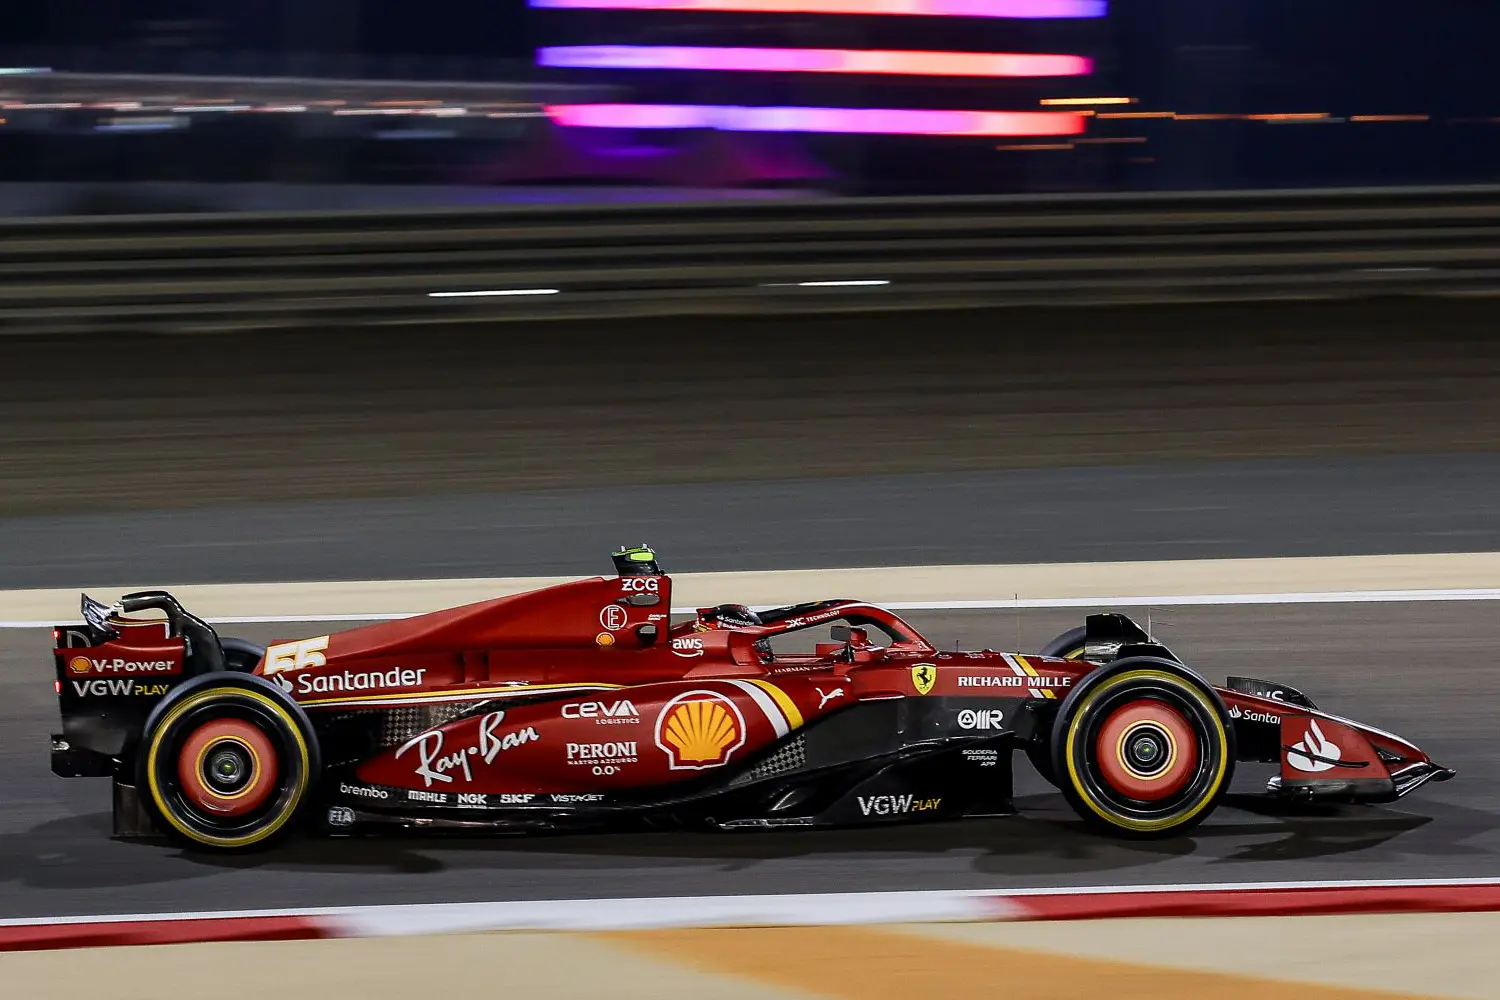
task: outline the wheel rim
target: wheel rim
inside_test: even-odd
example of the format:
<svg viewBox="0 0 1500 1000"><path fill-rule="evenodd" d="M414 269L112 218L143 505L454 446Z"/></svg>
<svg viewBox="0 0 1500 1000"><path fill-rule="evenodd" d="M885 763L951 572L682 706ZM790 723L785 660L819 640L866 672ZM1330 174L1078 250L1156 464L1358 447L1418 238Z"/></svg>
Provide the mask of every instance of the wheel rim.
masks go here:
<svg viewBox="0 0 1500 1000"><path fill-rule="evenodd" d="M1145 670L1126 673L1101 684L1080 706L1068 728L1068 765L1073 787L1093 814L1122 829L1150 832L1181 826L1202 812L1221 790L1227 771L1227 734L1214 706L1196 687L1170 673Z"/></svg>
<svg viewBox="0 0 1500 1000"><path fill-rule="evenodd" d="M152 797L165 820L180 833L200 843L221 847L242 847L264 840L283 826L297 810L310 778L309 746L283 707L261 692L211 690L188 697L167 714L152 739L147 760L147 774Z"/></svg>

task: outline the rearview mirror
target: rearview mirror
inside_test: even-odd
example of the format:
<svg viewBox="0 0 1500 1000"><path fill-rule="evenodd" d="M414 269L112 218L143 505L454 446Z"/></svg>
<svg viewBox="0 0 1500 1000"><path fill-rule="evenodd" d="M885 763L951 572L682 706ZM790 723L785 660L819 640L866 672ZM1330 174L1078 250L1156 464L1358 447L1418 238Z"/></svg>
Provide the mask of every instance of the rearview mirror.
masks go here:
<svg viewBox="0 0 1500 1000"><path fill-rule="evenodd" d="M830 630L830 636L833 641L840 642L849 642L852 637L852 631L850 627L846 626L833 626Z"/></svg>

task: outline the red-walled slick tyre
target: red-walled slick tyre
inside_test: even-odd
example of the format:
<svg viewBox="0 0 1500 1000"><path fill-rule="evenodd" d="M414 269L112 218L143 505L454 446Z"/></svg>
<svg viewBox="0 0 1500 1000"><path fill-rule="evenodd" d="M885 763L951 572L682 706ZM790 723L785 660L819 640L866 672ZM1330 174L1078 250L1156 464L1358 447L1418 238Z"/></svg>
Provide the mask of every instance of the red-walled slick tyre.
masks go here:
<svg viewBox="0 0 1500 1000"><path fill-rule="evenodd" d="M1232 724L1212 686L1182 665L1163 658L1142 656L1119 659L1084 679L1060 706L1051 737L1052 764L1060 787L1072 807L1088 824L1121 837L1154 838L1180 835L1204 820L1221 799L1232 780L1235 756Z"/></svg>
<svg viewBox="0 0 1500 1000"><path fill-rule="evenodd" d="M175 691L154 710L145 730L137 758L138 784L143 801L160 828L176 841L195 847L231 851L264 846L293 829L320 769L315 738L302 710L275 686L255 676L222 672L196 678Z"/></svg>

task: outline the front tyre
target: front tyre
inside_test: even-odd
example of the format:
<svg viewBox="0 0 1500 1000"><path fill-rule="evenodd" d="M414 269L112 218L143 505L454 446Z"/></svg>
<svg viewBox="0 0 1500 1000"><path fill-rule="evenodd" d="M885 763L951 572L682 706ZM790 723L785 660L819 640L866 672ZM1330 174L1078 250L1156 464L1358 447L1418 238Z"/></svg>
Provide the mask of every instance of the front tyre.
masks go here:
<svg viewBox="0 0 1500 1000"><path fill-rule="evenodd" d="M1180 664L1159 657L1142 656L1120 659L1083 679L1060 706L1052 737L1052 761L1063 793L1075 811L1094 828L1128 838L1159 838L1182 834L1204 820L1224 795L1232 779L1235 757L1232 726L1222 704L1210 684Z"/></svg>
<svg viewBox="0 0 1500 1000"><path fill-rule="evenodd" d="M147 723L137 758L138 784L145 804L160 828L184 845L228 851L265 846L292 829L320 769L315 737L303 711L277 687L259 677L225 672L205 675L179 687L155 709Z"/></svg>

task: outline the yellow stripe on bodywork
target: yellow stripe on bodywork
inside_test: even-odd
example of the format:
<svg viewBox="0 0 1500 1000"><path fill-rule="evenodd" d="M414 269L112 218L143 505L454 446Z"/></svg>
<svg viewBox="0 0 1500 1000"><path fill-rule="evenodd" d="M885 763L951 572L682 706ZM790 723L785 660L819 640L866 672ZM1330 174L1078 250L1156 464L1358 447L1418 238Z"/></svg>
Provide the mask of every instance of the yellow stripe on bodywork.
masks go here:
<svg viewBox="0 0 1500 1000"><path fill-rule="evenodd" d="M750 683L763 690L770 695L785 716L791 729L800 728L804 723L803 716L795 703L783 690L771 683L760 679L750 679Z"/></svg>
<svg viewBox="0 0 1500 1000"><path fill-rule="evenodd" d="M625 685L588 682L562 684L446 689L435 689L418 692L390 692L362 695L343 695L299 700L299 704L306 707L325 707L331 705L372 702L401 701L419 703L426 700L445 699L506 694L522 697L534 694L574 691L582 693L592 690L610 690L623 688Z"/></svg>
<svg viewBox="0 0 1500 1000"><path fill-rule="evenodd" d="M1030 677L1040 677L1037 671L1023 655L1016 654L1015 659L1023 668ZM1057 696L1055 692L1048 688L1039 688L1038 690L1043 698L1055 700Z"/></svg>

